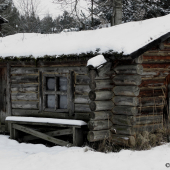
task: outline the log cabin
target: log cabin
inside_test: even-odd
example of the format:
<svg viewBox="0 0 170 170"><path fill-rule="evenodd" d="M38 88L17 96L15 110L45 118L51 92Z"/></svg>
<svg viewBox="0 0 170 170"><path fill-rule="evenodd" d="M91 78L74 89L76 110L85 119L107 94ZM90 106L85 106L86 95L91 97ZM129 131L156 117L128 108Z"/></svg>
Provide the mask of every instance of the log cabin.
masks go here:
<svg viewBox="0 0 170 170"><path fill-rule="evenodd" d="M11 138L17 139L18 135L24 141L29 141L41 138L60 145L65 145L68 143L60 139L55 139L59 136L73 134L73 144L80 146L83 142L84 137L90 142L100 141L105 139L111 137L115 144L125 144L131 146L135 145L136 135L144 131L150 132L162 128L167 124L169 117L169 91L170 87L169 83L170 73L170 24L166 21L170 18L170 14L166 16L138 22L132 22L109 28L92 31L83 31L76 33L66 33L59 35L18 34L2 39L0 46L1 49L0 54L1 58L0 67L0 108L1 112L0 123L0 128L1 132L10 131ZM73 126L69 123L64 124L41 122L45 118L57 120L77 120L85 122L82 126L77 124ZM97 63L99 53L104 56L105 62L96 66L87 64L93 57L97 58L95 61ZM29 121L29 118L37 118L39 121ZM25 132L19 135L19 131ZM38 36L38 40L33 38Z"/></svg>

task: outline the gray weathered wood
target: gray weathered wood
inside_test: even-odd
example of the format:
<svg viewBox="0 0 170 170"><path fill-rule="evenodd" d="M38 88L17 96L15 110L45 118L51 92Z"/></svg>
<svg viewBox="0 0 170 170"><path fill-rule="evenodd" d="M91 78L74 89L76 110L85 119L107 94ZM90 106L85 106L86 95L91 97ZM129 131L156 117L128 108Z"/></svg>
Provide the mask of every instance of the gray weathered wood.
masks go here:
<svg viewBox="0 0 170 170"><path fill-rule="evenodd" d="M88 95L75 95L74 102L75 103L86 103L86 104L90 103L90 100Z"/></svg>
<svg viewBox="0 0 170 170"><path fill-rule="evenodd" d="M143 71L143 66L138 64L139 65L126 65L116 66L118 67L114 68L114 71L118 74L137 74L141 75Z"/></svg>
<svg viewBox="0 0 170 170"><path fill-rule="evenodd" d="M84 141L83 138L83 133L82 129L80 129L73 127L73 145L76 146L82 146Z"/></svg>
<svg viewBox="0 0 170 170"><path fill-rule="evenodd" d="M20 125L14 124L13 123L13 128L21 131L32 135L48 141L62 146L72 146L72 144L68 142L58 139L54 138L50 136L34 130Z"/></svg>
<svg viewBox="0 0 170 170"><path fill-rule="evenodd" d="M139 87L137 86L115 86L113 89L114 94L118 96L138 96L140 91Z"/></svg>
<svg viewBox="0 0 170 170"><path fill-rule="evenodd" d="M11 91L14 92L38 92L38 85L36 84L14 84L12 85L11 86Z"/></svg>
<svg viewBox="0 0 170 170"><path fill-rule="evenodd" d="M101 130L110 129L113 124L112 123L110 120L98 120L92 121L92 120L88 122L88 128L93 131L94 130Z"/></svg>
<svg viewBox="0 0 170 170"><path fill-rule="evenodd" d="M110 130L103 130L99 131L89 131L87 137L87 138L89 142L93 142L103 140L108 138L110 134Z"/></svg>
<svg viewBox="0 0 170 170"><path fill-rule="evenodd" d="M84 94L88 94L90 91L90 89L88 85L75 85L75 93L78 94L83 95Z"/></svg>
<svg viewBox="0 0 170 170"><path fill-rule="evenodd" d="M124 106L114 106L112 110L113 114L115 114L118 115L116 114L121 115L137 115L138 113L138 107Z"/></svg>
<svg viewBox="0 0 170 170"><path fill-rule="evenodd" d="M89 86L91 90L103 90L112 89L113 87L113 82L110 80L96 80L94 81L90 81Z"/></svg>
<svg viewBox="0 0 170 170"><path fill-rule="evenodd" d="M91 112L89 105L90 104L75 104L75 112L87 112L85 113L90 112Z"/></svg>
<svg viewBox="0 0 170 170"><path fill-rule="evenodd" d="M38 102L23 101L13 101L12 104L12 108L17 109L15 108L26 109L38 109Z"/></svg>
<svg viewBox="0 0 170 170"><path fill-rule="evenodd" d="M73 133L73 131L70 127L70 129L64 129L53 131L43 133L49 136L54 136L52 137L57 136L68 135ZM29 141L39 139L35 136L29 135L25 136L21 139L24 141Z"/></svg>
<svg viewBox="0 0 170 170"><path fill-rule="evenodd" d="M90 107L91 111L104 111L107 110L105 111L110 110L114 107L114 103L111 101L95 101L94 103L94 101L90 103Z"/></svg>
<svg viewBox="0 0 170 170"><path fill-rule="evenodd" d="M88 113L74 113L75 115L74 119L81 120L86 120L84 121L88 120L89 121L91 117L90 113L86 112Z"/></svg>
<svg viewBox="0 0 170 170"><path fill-rule="evenodd" d="M13 84L24 83L38 83L38 75L29 75L25 76L13 76L11 77L11 81Z"/></svg>
<svg viewBox="0 0 170 170"><path fill-rule="evenodd" d="M108 62L105 64L103 64L103 66L98 68L97 70L98 76L98 77L102 77L106 76L107 72L109 72L111 68L112 64L112 62Z"/></svg>
<svg viewBox="0 0 170 170"><path fill-rule="evenodd" d="M123 106L138 106L139 104L139 99L137 97L133 97L119 96L114 96L112 100L113 101L115 105L120 106L120 105Z"/></svg>
<svg viewBox="0 0 170 170"><path fill-rule="evenodd" d="M20 100L29 101L38 100L38 94L34 93L12 93L11 98L13 100Z"/></svg>
<svg viewBox="0 0 170 170"><path fill-rule="evenodd" d="M139 75L116 75L113 79L114 84L117 85L138 85L136 86L140 85L142 80L141 81L141 76Z"/></svg>
<svg viewBox="0 0 170 170"><path fill-rule="evenodd" d="M88 85L90 80L90 78L86 75L76 75L75 78L75 84Z"/></svg>
<svg viewBox="0 0 170 170"><path fill-rule="evenodd" d="M90 114L91 120L101 120L110 119L112 116L112 112L110 111L101 111L99 112L91 112Z"/></svg>
<svg viewBox="0 0 170 170"><path fill-rule="evenodd" d="M38 69L34 68L26 67L28 68L13 68L12 66L11 70L11 74L34 74L38 73Z"/></svg>
<svg viewBox="0 0 170 170"><path fill-rule="evenodd" d="M111 91L100 91L94 92L96 91L91 91L90 90L89 95L90 100L94 101L99 100L108 100L112 99L113 95L113 92Z"/></svg>
<svg viewBox="0 0 170 170"><path fill-rule="evenodd" d="M161 123L157 123L159 124L151 124L139 125L135 125L130 127L129 125L129 127L127 126L113 125L111 128L111 132L113 133L125 135L130 135L135 136L139 133L144 132L142 131L147 131L149 132L157 130L155 129L163 128L163 124Z"/></svg>

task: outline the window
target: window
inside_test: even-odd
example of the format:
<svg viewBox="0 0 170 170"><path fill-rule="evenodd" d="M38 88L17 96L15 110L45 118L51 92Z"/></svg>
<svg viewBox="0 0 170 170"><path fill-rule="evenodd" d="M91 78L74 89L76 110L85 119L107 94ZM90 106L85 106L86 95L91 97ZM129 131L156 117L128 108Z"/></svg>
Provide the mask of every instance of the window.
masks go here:
<svg viewBox="0 0 170 170"><path fill-rule="evenodd" d="M45 111L64 112L72 112L71 106L73 102L73 85L72 80L73 82L72 74L56 74L46 73L44 74L43 75L43 110Z"/></svg>

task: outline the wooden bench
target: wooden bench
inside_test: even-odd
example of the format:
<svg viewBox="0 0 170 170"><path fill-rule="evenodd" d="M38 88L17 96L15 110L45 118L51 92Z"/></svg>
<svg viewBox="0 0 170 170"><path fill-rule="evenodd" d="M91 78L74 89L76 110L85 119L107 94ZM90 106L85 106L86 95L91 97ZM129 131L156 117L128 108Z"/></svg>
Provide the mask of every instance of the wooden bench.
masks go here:
<svg viewBox="0 0 170 170"><path fill-rule="evenodd" d="M10 138L13 139L17 140L19 136L19 131L25 132L26 133L30 135L24 136L23 137L24 141L34 140L35 139L40 138L58 145L65 146L82 146L83 142L83 134L82 127L87 125L86 122L79 120L58 119L46 118L25 117L21 117L11 116L6 118L7 123L8 122L10 130ZM38 130L34 128L35 125L39 127L53 127L58 130L55 130L43 133ZM71 144L70 142L55 138L53 137L61 136L63 135L72 135L73 139L73 141ZM58 129L56 128L60 128L61 129Z"/></svg>

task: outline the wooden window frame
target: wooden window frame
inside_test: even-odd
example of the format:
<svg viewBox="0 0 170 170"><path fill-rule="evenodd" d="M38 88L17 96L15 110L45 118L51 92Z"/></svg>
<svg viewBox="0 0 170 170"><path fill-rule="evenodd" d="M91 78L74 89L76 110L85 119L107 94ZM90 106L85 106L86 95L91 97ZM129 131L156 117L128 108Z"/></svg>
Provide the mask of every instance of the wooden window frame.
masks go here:
<svg viewBox="0 0 170 170"><path fill-rule="evenodd" d="M73 115L74 111L74 106L73 95L74 97L73 87L74 83L73 72L70 71L69 73L65 74L61 74L54 72L56 73L47 72L43 72L42 75L42 98L43 96L42 107L43 105L42 110L45 111L62 113L69 113L69 115ZM66 77L67 79L67 91L57 91L57 77ZM57 100L57 96L59 95L67 95L67 109L58 109L56 105L58 103ZM56 84L55 85L55 89L54 91L50 91L46 90L46 81L48 77L54 77L55 79ZM47 108L46 105L47 101L46 100L46 95L51 95L49 94L55 95L55 107L54 109L50 108Z"/></svg>

